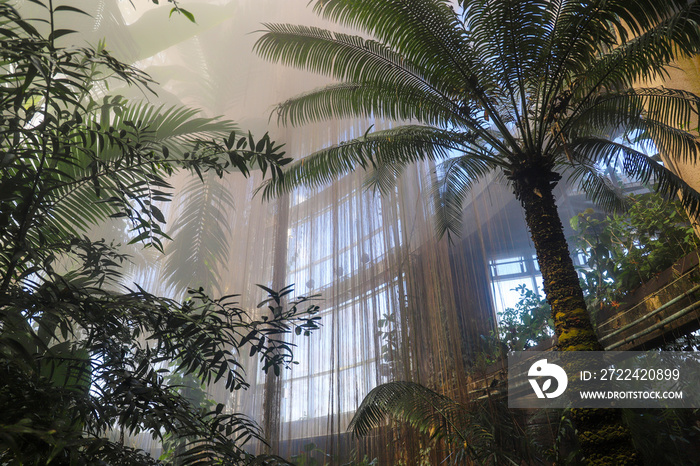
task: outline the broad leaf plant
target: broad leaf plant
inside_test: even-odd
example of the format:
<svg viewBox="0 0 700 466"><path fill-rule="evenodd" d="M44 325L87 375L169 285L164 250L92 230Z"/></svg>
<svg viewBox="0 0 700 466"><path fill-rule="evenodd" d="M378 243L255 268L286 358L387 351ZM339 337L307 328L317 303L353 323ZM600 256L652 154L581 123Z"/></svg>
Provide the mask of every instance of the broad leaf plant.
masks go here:
<svg viewBox="0 0 700 466"><path fill-rule="evenodd" d="M291 286L278 291L263 287L269 297L255 313L240 307L236 294L215 298L192 288L183 301L153 295L137 284L127 287L121 282L123 267L130 258L109 240L90 238L91 229L112 220L129 232L128 243L162 250L168 239L164 229L165 215L161 208L173 195L168 178L176 169L190 170L200 176L222 176L235 170L247 175L256 168L276 179L289 160L268 135L256 140L251 134L237 134L231 122L198 117L196 111L181 107L163 108L103 93L111 82L119 81L148 90L152 83L148 75L112 57L102 43L94 47L60 47L55 40L77 32L60 28L83 11L71 6L33 0L44 12L39 20L26 21L8 0L0 0L0 464L160 464L158 459L124 441L125 435L145 434L156 439L177 437L186 440L173 461L179 464L246 464L254 460L244 447L251 440L266 441L255 421L223 404L192 404L170 374L174 371L208 385L218 382L231 392L249 387L243 367L243 357L257 358L263 371L278 374L292 363L292 347L284 338L290 332L307 334L318 327L317 306L307 297L291 299Z"/></svg>

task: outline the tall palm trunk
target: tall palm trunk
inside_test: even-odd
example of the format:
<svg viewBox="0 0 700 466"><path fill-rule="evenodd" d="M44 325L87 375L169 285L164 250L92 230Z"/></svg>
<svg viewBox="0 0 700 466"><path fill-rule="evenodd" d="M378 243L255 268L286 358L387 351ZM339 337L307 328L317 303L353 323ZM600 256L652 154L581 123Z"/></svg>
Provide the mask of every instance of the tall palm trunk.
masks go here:
<svg viewBox="0 0 700 466"><path fill-rule="evenodd" d="M569 252L568 246L552 190L562 176L552 171L550 166L534 165L513 173L510 177L514 183L514 192L525 210L526 220L537 254L538 261L544 282L544 290L550 305L558 342L558 349L562 351L602 351L603 347L597 339L587 311L582 289ZM571 415L577 430L580 447L587 463L598 465L640 465L640 460L633 447L629 430L622 422L621 410L617 409L573 409Z"/></svg>
<svg viewBox="0 0 700 466"><path fill-rule="evenodd" d="M567 242L552 191L561 177L548 167L536 166L513 174L515 196L520 200L525 212L526 220L537 254L538 261L544 282L544 291L550 305L558 342L558 349L564 351L602 351L603 347L598 341L591 323L578 277L571 258Z"/></svg>

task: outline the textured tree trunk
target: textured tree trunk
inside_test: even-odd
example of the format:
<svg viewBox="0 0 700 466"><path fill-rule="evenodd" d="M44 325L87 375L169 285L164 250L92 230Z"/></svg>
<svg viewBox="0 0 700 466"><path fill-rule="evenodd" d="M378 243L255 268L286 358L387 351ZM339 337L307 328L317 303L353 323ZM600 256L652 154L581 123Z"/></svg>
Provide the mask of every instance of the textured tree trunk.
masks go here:
<svg viewBox="0 0 700 466"><path fill-rule="evenodd" d="M514 192L525 210L526 220L537 254L539 266L543 277L545 294L550 305L558 342L558 351L602 351L603 347L598 341L589 317L580 283L569 252L568 245L552 191L561 177L550 168L541 166L521 170L510 177L514 183ZM620 409L572 409L572 416L581 450L587 464L604 465L636 465L641 463L633 447L629 431L623 423Z"/></svg>

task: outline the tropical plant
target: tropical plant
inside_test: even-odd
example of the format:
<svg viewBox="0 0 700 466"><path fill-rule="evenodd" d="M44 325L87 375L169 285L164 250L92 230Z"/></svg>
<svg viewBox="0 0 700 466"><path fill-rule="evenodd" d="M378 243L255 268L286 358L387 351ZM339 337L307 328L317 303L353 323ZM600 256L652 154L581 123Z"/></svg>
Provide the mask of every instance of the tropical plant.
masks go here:
<svg viewBox="0 0 700 466"><path fill-rule="evenodd" d="M180 14L186 17L190 21L194 23L196 22L193 14L187 10L181 7L177 0L167 0L168 3L174 4L170 11L170 17L174 13ZM151 0L151 2L155 4L159 4L159 0Z"/></svg>
<svg viewBox="0 0 700 466"><path fill-rule="evenodd" d="M604 214L589 208L570 219L570 223L576 234L569 239L575 248L574 253L585 262L578 269L589 312L594 319L597 312L606 307L618 307L624 304L629 294L688 254L700 249L700 241L694 232L693 225L682 205L676 200L666 200L657 193L631 194L627 200L629 207L626 212ZM508 308L499 315L499 327L500 341L506 344L507 350L523 350L551 335L552 325L548 303L523 284L513 290L519 292L520 298L513 308Z"/></svg>
<svg viewBox="0 0 700 466"><path fill-rule="evenodd" d="M581 257L587 261L581 269L583 287L591 311L595 312L605 307L619 307L625 300L627 295L686 255L700 248L700 242L686 213L679 201L667 201L655 193L629 196L629 211L623 214L596 215L591 208L570 219L571 225L577 233L572 241Z"/></svg>
<svg viewBox="0 0 700 466"><path fill-rule="evenodd" d="M191 10L197 13L197 28L188 27L183 17L175 21L168 19L168 7L146 11L134 23L126 24L122 10L129 9L116 0L102 0L93 8L100 13L93 18L84 18L81 31L92 30L88 37L106 37L113 52L128 62L136 62L157 79L168 84L166 88L156 87L160 100L177 101L186 96L189 105L205 109L209 115L222 115L240 112L240 87L231 76L230 63L246 53L241 47L231 57L232 49L219 47L222 42L231 39L223 37L221 29L212 26L227 18L233 21L225 30L247 28L242 12L248 7L230 2L226 5L200 4ZM165 259L144 253L136 260L142 263L152 263L161 259L162 280L158 283L168 292L183 294L187 287L202 287L213 293L221 292L219 279L230 263L229 253L235 241L231 236L231 215L235 210L231 185L211 172L202 183L194 178L178 177L176 181L178 187L169 218L174 218L167 231L172 240L165 244ZM166 33L154 38L144 35L144 31L155 31L169 25ZM127 95L135 95L133 91L115 86L110 88ZM176 60L167 59L167 65L161 65L163 57L179 56ZM245 215L246 208L240 204L238 213ZM192 37L192 30L198 31L196 38Z"/></svg>
<svg viewBox="0 0 700 466"><path fill-rule="evenodd" d="M217 406L217 402L207 394L207 384L194 374L185 374L181 371L177 371L178 361L174 361L170 365L169 369L173 369L169 374L165 376L165 381L169 386L178 386L178 393L190 402L192 406L197 408L203 412L210 412ZM159 460L167 463L177 461L179 457L187 447L187 445L195 439L182 436L176 430L163 436L162 445L162 451Z"/></svg>
<svg viewBox="0 0 700 466"><path fill-rule="evenodd" d="M288 160L267 135L256 142L251 135L237 137L230 122L199 118L190 110L128 103L118 96L95 97L114 79L148 88L150 77L114 59L103 47L57 47L55 39L73 32L56 26L65 14L83 14L76 7L33 1L45 10L46 37L19 14L8 1L0 0L0 215L0 462L4 464L157 464L157 460L125 444L123 434L146 433L159 440L172 434L187 440L177 460L183 464L240 463L252 460L242 446L252 438L265 442L260 429L251 419L220 404L213 406L186 398L179 380L165 377L175 371L183 377L195 376L207 385L218 381L230 391L247 388L240 351L259 357L261 369L277 374L292 362L292 348L281 336L293 331L306 334L318 327L317 307L305 297L288 302L291 286L278 292L262 286L269 296L252 316L238 305L235 294L214 299L195 289L181 302L151 294L136 284L131 290L120 285L122 267L130 258L109 241L88 238L94 228L111 218L124 222L121 228L130 232L130 243L162 250L164 214L158 206L172 197L167 176L182 167L202 176L240 170L245 175L255 166L277 177ZM109 436L114 430L123 433L118 440Z"/></svg>
<svg viewBox="0 0 700 466"><path fill-rule="evenodd" d="M700 464L700 451L698 447L700 443L700 426L698 426L698 419L700 412L696 409L629 409L624 411L624 416L634 436L635 444L643 459L645 464L674 464L695 465Z"/></svg>
<svg viewBox="0 0 700 466"><path fill-rule="evenodd" d="M302 451L290 457L290 462L286 462L282 463L289 466L323 466L335 464L339 464L339 460L337 456L327 453L322 449L318 447L315 443L308 443L303 446ZM344 466L377 466L378 463L376 458L371 459L365 454L361 459L357 459L358 454L357 450L353 450L351 454L352 459L348 462L341 465Z"/></svg>
<svg viewBox="0 0 700 466"><path fill-rule="evenodd" d="M315 443L308 443L303 446L302 451L290 457L290 461L297 466L322 466L328 464L327 462L331 457L331 455L318 448ZM322 460L318 460L319 456Z"/></svg>
<svg viewBox="0 0 700 466"><path fill-rule="evenodd" d="M513 308L507 308L500 314L498 330L501 342L506 344L508 351L521 351L531 347L552 336L552 321L549 305L546 301L522 283L514 289L520 294L520 299Z"/></svg>
<svg viewBox="0 0 700 466"><path fill-rule="evenodd" d="M382 424L386 416L398 421L405 422L433 440L444 442L448 446L447 464L471 464L488 465L517 464L538 464L542 461L537 459L529 439L505 404L504 400L489 399L463 404L439 394L428 388L419 384L410 382L389 382L373 389L364 399L347 428L357 435L365 435L373 428Z"/></svg>
<svg viewBox="0 0 700 466"><path fill-rule="evenodd" d="M700 194L640 148L654 152L655 147L674 160L696 162L699 149L695 121L700 110L700 99L687 91L634 86L649 78L663 77L675 58L694 56L700 49L700 2L684 0L541 0L524 2L511 0L459 0L458 5L446 0L323 0L315 3L314 10L327 19L363 31L361 36L296 25L268 24L255 49L262 57L325 75L340 81L283 102L276 109L280 121L296 125L333 118L358 117L394 120L401 123L387 130L370 131L358 138L316 152L289 166L282 181L268 183L264 192L269 197L301 185L319 186L358 168L374 170L371 182L385 191L406 165L421 160L439 161L436 210L438 231L456 234L463 206L473 182L495 172L502 174L521 203L536 251L561 350L599 350L552 192L566 171L600 205L611 210L625 205L600 167L617 162L628 177L644 182L655 181L656 190L667 197L681 193L682 205L694 215L700 210ZM617 422L592 413L574 412L581 444L588 461L614 464L637 462Z"/></svg>
<svg viewBox="0 0 700 466"><path fill-rule="evenodd" d="M507 407L504 399L495 397L467 404L462 404L418 384L405 382L392 382L375 387L363 401L348 427L357 435L365 435L373 428L383 424L385 417L408 424L434 441L441 440L447 444L449 453L441 464L514 464L578 464L578 453L571 442L574 430L567 410L541 410L527 419L523 416L519 421ZM696 411L667 409L663 410L628 410L623 410L626 424L630 426L635 442L646 464L696 464L696 454L692 448L700 434Z"/></svg>
<svg viewBox="0 0 700 466"><path fill-rule="evenodd" d="M226 221L234 210L233 196L213 173L208 173L203 180L191 178L178 194L183 204L173 224L170 233L172 240L165 248L166 255L163 273L163 278L170 285L181 291L193 286L201 286L208 290L220 292L220 267L226 267L225 260L228 256L230 239L226 227ZM181 266L188 263L188 267Z"/></svg>

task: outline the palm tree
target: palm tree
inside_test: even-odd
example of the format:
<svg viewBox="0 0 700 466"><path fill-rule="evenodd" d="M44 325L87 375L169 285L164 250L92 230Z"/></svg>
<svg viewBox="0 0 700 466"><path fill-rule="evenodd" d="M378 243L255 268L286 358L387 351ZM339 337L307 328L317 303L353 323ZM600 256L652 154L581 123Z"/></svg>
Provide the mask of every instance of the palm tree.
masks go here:
<svg viewBox="0 0 700 466"><path fill-rule="evenodd" d="M645 80L663 76L675 58L692 56L700 50L700 3L694 0L460 0L458 8L447 0L325 0L316 2L314 10L325 18L363 32L363 37L299 25L268 24L255 49L264 58L332 77L338 82L282 102L276 109L280 121L296 125L333 118L362 117L395 120L402 124L320 150L289 166L283 179L265 185L265 196L273 196L301 185L318 186L358 168L374 169L373 184L384 190L405 165L421 160L439 161L437 224L440 233L455 233L469 189L476 180L494 172L503 174L522 206L536 251L561 350L601 350L592 327L552 192L565 171L596 201L609 210L623 208L625 204L599 166L619 162L628 177L655 184L656 190L668 197L680 193L684 207L695 215L700 209L700 194L644 151L656 148L670 158L694 162L700 149L695 128L700 104L698 97L680 90L641 87ZM584 433L582 447L589 460L614 461L614 455ZM605 423L583 421L590 413L578 416L579 431L600 430Z"/></svg>

